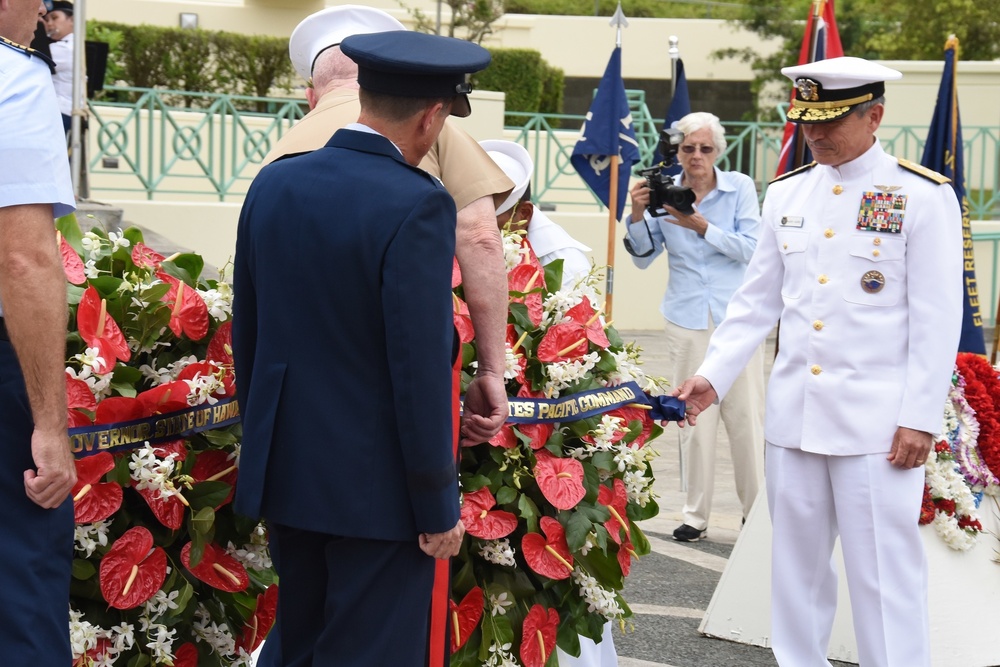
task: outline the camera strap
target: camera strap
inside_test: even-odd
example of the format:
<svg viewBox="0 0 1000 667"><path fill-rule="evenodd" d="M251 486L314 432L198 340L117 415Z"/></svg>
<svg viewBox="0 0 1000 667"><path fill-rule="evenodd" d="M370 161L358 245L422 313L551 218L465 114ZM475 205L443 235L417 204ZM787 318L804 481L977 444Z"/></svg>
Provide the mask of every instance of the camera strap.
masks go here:
<svg viewBox="0 0 1000 667"><path fill-rule="evenodd" d="M645 214L643 217L643 222L650 240L651 247L648 251L641 253L636 252L627 234L623 240L625 249L631 256L641 258L647 257L651 255L656 251L655 242L652 236Z"/></svg>

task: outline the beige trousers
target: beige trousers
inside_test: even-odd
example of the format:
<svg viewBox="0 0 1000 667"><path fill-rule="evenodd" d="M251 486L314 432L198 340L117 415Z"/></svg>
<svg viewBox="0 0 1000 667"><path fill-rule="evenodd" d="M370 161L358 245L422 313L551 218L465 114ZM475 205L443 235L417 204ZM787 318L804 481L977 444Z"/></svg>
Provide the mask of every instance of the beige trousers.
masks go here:
<svg viewBox="0 0 1000 667"><path fill-rule="evenodd" d="M763 478L763 463L764 441L763 434L764 398L763 345L760 345L722 402L699 413L697 426L680 429L681 449L685 462L686 501L683 510L683 522L699 530L707 529L712 506L716 445L720 419L725 426L730 445L737 495L742 506L743 516L747 516L758 494ZM704 358L714 326L710 319L707 330L686 329L665 320L665 327L673 376L670 380L675 387L695 373Z"/></svg>

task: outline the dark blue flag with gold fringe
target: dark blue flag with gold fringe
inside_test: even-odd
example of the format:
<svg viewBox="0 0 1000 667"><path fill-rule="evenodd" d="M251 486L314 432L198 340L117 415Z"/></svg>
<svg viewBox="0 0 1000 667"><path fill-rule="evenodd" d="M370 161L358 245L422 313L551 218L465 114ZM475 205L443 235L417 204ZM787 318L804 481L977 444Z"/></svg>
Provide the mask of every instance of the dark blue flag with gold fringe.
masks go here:
<svg viewBox="0 0 1000 667"><path fill-rule="evenodd" d="M922 158L921 164L950 178L962 211L964 266L964 289L963 320L959 351L985 355L983 324L976 279L972 236L969 215L969 206L965 187L962 132L959 110L956 76L959 46L957 38L952 36L945 45L945 62L937 99Z"/></svg>

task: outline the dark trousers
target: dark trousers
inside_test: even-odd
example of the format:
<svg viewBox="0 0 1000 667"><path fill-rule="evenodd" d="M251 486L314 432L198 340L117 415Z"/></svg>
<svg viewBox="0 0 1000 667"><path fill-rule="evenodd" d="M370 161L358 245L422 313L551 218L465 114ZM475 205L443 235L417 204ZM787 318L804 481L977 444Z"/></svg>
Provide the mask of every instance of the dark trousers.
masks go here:
<svg viewBox="0 0 1000 667"><path fill-rule="evenodd" d="M0 646L5 667L28 667L69 665L71 661L68 614L74 527L73 503L69 498L56 509L43 509L29 500L25 493L23 471L34 467L30 447L33 425L21 371L10 343L0 337L0 449L3 459L0 469L0 524L2 551L0 558Z"/></svg>
<svg viewBox="0 0 1000 667"><path fill-rule="evenodd" d="M278 622L265 644L259 665L293 667L423 667L427 658L428 622L435 561L420 551L416 540L401 542L347 538L271 524L269 528L270 545L280 580Z"/></svg>

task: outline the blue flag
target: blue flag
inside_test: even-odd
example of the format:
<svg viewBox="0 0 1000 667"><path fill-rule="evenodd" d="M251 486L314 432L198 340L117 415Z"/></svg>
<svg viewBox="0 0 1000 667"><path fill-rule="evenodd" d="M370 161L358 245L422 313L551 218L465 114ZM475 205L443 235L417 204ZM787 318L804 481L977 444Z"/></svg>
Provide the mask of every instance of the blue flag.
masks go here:
<svg viewBox="0 0 1000 667"><path fill-rule="evenodd" d="M614 210L617 219L621 219L629 187L629 178L632 167L640 158L621 72L621 48L616 46L607 66L580 132L580 138L574 148L570 162L590 188L610 210L611 157L616 154L619 158L617 200Z"/></svg>
<svg viewBox="0 0 1000 667"><path fill-rule="evenodd" d="M688 115L691 111L688 88L682 60L678 58L676 73L676 82L673 95L663 123L663 129L670 128L673 123ZM662 170L662 173L673 176L679 174L681 170L680 164ZM664 159L658 147L653 156L653 165L658 164Z"/></svg>
<svg viewBox="0 0 1000 667"><path fill-rule="evenodd" d="M956 71L958 44L957 39L952 39L945 45L945 63L936 103L926 142L921 164L950 178L951 183L962 209L964 266L964 287L963 320L959 351L985 355L985 346L974 262L972 233L968 214L969 208L965 187L962 133L957 92Z"/></svg>

